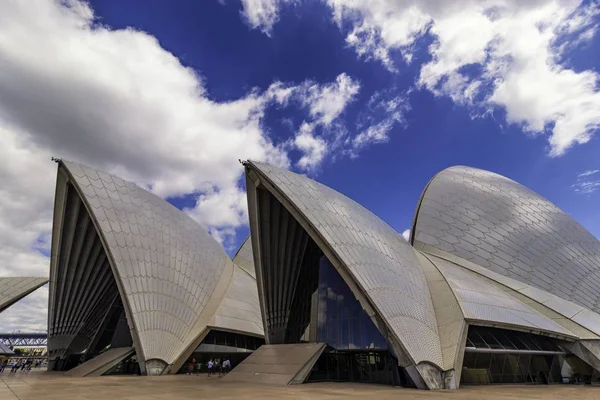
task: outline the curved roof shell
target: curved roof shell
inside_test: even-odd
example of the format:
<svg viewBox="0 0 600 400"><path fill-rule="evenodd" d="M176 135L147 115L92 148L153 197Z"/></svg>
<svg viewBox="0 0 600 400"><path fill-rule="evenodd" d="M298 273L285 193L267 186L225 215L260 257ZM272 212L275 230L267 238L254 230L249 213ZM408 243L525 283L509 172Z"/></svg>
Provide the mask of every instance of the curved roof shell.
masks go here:
<svg viewBox="0 0 600 400"><path fill-rule="evenodd" d="M94 244L87 244L87 239L78 240L73 238L97 235L109 267L106 280L108 288L113 278L124 308L138 358L146 365L148 375L168 372L168 366L179 363L206 332L219 307L221 300L227 297L230 283L239 286L240 279L232 262L219 243L202 227L183 212L164 200L132 183L80 164L60 161L58 174L51 271L49 332L49 348L53 347L53 332L63 332L75 320L81 325L88 324L90 315L98 312L90 306L86 313L76 311L75 298L65 293L89 282L93 264L80 261L93 252ZM81 202L79 217L69 220L69 190L74 191ZM81 333L71 332L58 347L69 348ZM79 300L84 303L99 302L93 295L83 295ZM245 290L252 292L251 282L243 281L251 287ZM97 310L103 308L96 303Z"/></svg>
<svg viewBox="0 0 600 400"><path fill-rule="evenodd" d="M417 248L430 247L486 268L496 273L516 280L596 312L600 310L600 242L572 218L556 206L529 189L509 179L497 174L469 167L457 166L442 171L433 178L423 192L412 227L412 242Z"/></svg>
<svg viewBox="0 0 600 400"><path fill-rule="evenodd" d="M252 242L250 234L245 240L236 253L233 259L233 262L255 278L255 269L252 248Z"/></svg>
<svg viewBox="0 0 600 400"><path fill-rule="evenodd" d="M0 277L0 313L12 305L48 282L48 278L40 277Z"/></svg>
<svg viewBox="0 0 600 400"><path fill-rule="evenodd" d="M249 177L253 172L267 189L285 201L299 217L299 221L319 245L335 266L348 274L350 281L349 286L359 291L355 294L364 307L375 310L376 320L381 319L391 334L391 342L403 350L412 363L428 362L441 368L443 363L435 313L427 281L414 251L406 241L377 216L354 201L330 188L301 175L266 164L250 161L245 164Z"/></svg>

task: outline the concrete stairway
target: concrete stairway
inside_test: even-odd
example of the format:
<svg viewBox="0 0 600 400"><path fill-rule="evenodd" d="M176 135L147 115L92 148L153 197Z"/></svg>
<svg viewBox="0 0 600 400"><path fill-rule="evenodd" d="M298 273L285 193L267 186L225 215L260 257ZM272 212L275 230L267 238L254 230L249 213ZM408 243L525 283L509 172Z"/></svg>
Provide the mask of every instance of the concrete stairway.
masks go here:
<svg viewBox="0 0 600 400"><path fill-rule="evenodd" d="M66 372L68 375L77 377L94 376L99 376L107 372L111 368L126 358L134 352L133 347L123 347L119 348L112 348Z"/></svg>
<svg viewBox="0 0 600 400"><path fill-rule="evenodd" d="M230 372L222 379L233 381L255 382L277 384L283 385L303 383L307 378L314 365L326 346L326 344L314 343L303 343L297 344L263 345Z"/></svg>

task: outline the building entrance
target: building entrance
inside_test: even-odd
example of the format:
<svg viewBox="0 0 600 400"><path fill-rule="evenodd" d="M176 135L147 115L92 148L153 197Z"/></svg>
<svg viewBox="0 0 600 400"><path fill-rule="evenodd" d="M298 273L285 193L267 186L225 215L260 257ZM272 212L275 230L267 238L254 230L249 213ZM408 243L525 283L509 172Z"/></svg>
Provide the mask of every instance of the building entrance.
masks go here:
<svg viewBox="0 0 600 400"><path fill-rule="evenodd" d="M364 351L336 350L329 347L321 356L315 365L307 381L311 382L334 381L345 382L350 381L368 383L390 384L391 385L397 384L397 362L389 351Z"/></svg>

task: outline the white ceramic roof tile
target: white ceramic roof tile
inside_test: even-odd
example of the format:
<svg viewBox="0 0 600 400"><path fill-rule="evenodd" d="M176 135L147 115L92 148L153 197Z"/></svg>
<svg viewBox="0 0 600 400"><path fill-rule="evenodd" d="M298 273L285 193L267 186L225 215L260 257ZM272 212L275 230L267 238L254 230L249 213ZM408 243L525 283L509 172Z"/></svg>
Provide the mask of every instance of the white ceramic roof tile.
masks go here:
<svg viewBox="0 0 600 400"><path fill-rule="evenodd" d="M255 269L252 248L252 243L251 238L252 237L248 236L238 250L236 254L233 259L234 264L242 268L254 277L255 277Z"/></svg>
<svg viewBox="0 0 600 400"><path fill-rule="evenodd" d="M71 174L90 207L91 212L101 226L108 247L107 251L114 256L117 279L130 282L123 286L129 304L134 305L132 315L146 359L159 359L170 365L189 343L184 343L210 297L222 272L228 256L219 244L202 228L184 213L164 200L134 184L82 165L63 161L63 165ZM159 284L159 280L166 280L168 284ZM188 257L181 257L184 252ZM197 292L202 294L198 299Z"/></svg>
<svg viewBox="0 0 600 400"><path fill-rule="evenodd" d="M301 175L265 164L251 161L252 167L275 184L276 188L293 203L304 217L318 232L324 238L370 301L376 308L382 318L401 343L415 363L427 361L441 367L443 363L433 304L425 276L411 247L397 232L375 215L354 201L328 187ZM331 208L338 210L336 214L332 214ZM351 229L352 235L346 234Z"/></svg>
<svg viewBox="0 0 600 400"><path fill-rule="evenodd" d="M529 189L505 177L490 172L468 167L459 166L446 169L434 177L423 194L413 230L415 245L419 242L438 248L487 268L497 273L520 281L596 312L600 312L600 251L600 242L571 217L554 205ZM441 239L456 245L440 247Z"/></svg>
<svg viewBox="0 0 600 400"><path fill-rule="evenodd" d="M568 331L556 322L502 290L484 278L475 274L463 267L443 259L430 255L429 257L446 279L456 296L466 319L473 321L523 327L571 337L575 336L572 332Z"/></svg>
<svg viewBox="0 0 600 400"><path fill-rule="evenodd" d="M244 269L234 264L234 269L232 278L228 289L215 315L212 326L219 329L247 332L255 335L264 336L263 326L257 287L256 278L250 274Z"/></svg>

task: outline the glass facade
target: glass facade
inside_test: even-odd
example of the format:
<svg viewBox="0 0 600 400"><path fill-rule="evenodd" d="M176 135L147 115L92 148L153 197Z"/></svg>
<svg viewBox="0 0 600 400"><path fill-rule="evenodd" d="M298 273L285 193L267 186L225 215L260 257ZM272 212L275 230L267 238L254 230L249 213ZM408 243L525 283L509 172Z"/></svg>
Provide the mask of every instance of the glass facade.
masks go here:
<svg viewBox="0 0 600 400"><path fill-rule="evenodd" d="M533 351L556 352L563 352L550 338L542 336L515 331L501 329L472 326L469 328L466 345L467 349L471 348L476 349L493 349L514 350Z"/></svg>
<svg viewBox="0 0 600 400"><path fill-rule="evenodd" d="M361 349L388 349L388 344L371 319L367 314L337 271L326 257L322 256L319 262L319 275L317 313L317 342L325 343L338 350L346 349L350 350Z"/></svg>
<svg viewBox="0 0 600 400"><path fill-rule="evenodd" d="M386 340L369 317L335 268L325 256L320 256L319 263L318 286L316 295L317 299L313 313L316 313L316 342L329 344L327 348L317 362L308 378L308 382L329 381L351 381L387 384L400 384L397 361L390 350Z"/></svg>
<svg viewBox="0 0 600 400"><path fill-rule="evenodd" d="M562 382L561 367L564 357L564 352L549 338L537 335L500 329L471 326L468 333L461 377L461 384L472 384L476 385L485 384L514 383L558 383Z"/></svg>
<svg viewBox="0 0 600 400"><path fill-rule="evenodd" d="M319 359L309 375L308 382L331 381L352 381L369 383L392 384L396 384L398 378L397 373L397 363L388 351L345 351L331 350L325 352Z"/></svg>

